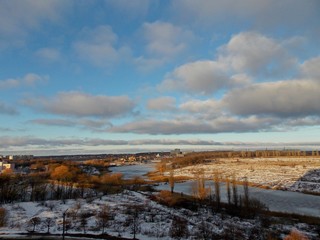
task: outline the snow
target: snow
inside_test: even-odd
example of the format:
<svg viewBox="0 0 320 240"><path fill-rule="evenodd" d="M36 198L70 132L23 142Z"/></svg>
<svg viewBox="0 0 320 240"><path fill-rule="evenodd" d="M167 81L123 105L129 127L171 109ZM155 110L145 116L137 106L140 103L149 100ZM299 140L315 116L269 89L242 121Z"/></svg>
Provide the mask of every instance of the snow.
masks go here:
<svg viewBox="0 0 320 240"><path fill-rule="evenodd" d="M201 208L196 212L186 209L169 208L149 199L146 193L142 193L130 191L125 191L119 194L103 196L93 199L81 199L62 201L27 202L7 204L1 205L9 212L9 221L6 227L0 228L0 234L7 233L11 235L19 233L27 233L30 228L28 224L29 220L33 217L39 217L41 222L36 228L36 232L46 233L47 229L45 222L46 218L50 218L54 221L50 229L50 233L57 234L62 234L63 213L67 211L66 221L71 222L67 233L83 233L80 217L81 213L87 212L89 215L86 219L86 232L92 234L100 234L101 230L97 224L97 215L103 206L107 205L110 210L110 218L105 232L111 235L131 238L133 237L130 224L128 224L129 214L129 210L134 206L140 205L144 209L138 217L140 228L136 237L139 239L170 239L169 232L172 222L173 216L177 216L187 221L187 226L191 236L187 239L196 239L194 234L198 231L199 224L202 220L207 224L213 232L220 234L232 227L239 229L244 232L249 232L256 227L258 227L256 220L241 219L217 213L213 213L206 208ZM308 231L308 225L301 224L295 227ZM294 226L288 226L289 229Z"/></svg>
<svg viewBox="0 0 320 240"><path fill-rule="evenodd" d="M19 233L27 233L33 227L28 223L32 217L39 217L42 221L36 228L36 232L47 233L46 219L51 218L50 234L62 234L63 213L66 212L68 227L68 233L84 233L80 215L86 213L86 233L99 235L102 229L98 226L98 213L106 204L110 210L110 217L105 232L111 235L132 238L132 227L130 223L130 211L134 205L143 207L142 213L138 215L139 229L136 238L141 239L171 239L169 233L174 215L186 220L190 235L189 239L197 239L196 234L199 230L201 221L209 226L210 230L218 235L235 228L245 233L248 239L248 234L259 226L257 219L241 219L224 214L214 213L205 208L201 208L196 212L186 209L169 208L151 200L147 194L133 191L124 191L123 193L92 198L82 199L36 202L22 202L2 205L9 214L7 225L0 228L0 234L9 234L13 236ZM183 176L194 177L197 172L203 170L204 176L212 180L217 171L224 177L230 177L234 174L237 180L243 180L246 176L250 182L258 185L295 191L307 191L320 192L320 159L301 158L293 159L279 158L269 159L223 159L209 164L193 166L175 170L174 176ZM254 196L266 201L271 210L281 210L286 211L290 208L295 209L299 213L320 216L320 197L293 192L283 191L272 191L259 188L250 188L250 193ZM311 225L298 223L294 224L283 224L273 225L269 228L282 232L284 237L293 227L305 233L312 239L317 239L318 235ZM135 176L139 176L151 170L153 166L136 165L133 172L131 166L111 168L115 172L122 172L125 178ZM191 192L190 182L180 183L176 183L175 192ZM222 201L227 201L223 193L226 187L221 186ZM90 172L95 172L93 167ZM167 187L169 185L161 185Z"/></svg>
<svg viewBox="0 0 320 240"><path fill-rule="evenodd" d="M174 175L177 177L182 176L192 178L196 177L201 172L203 172L204 177L208 179L214 179L215 174L219 173L220 177L230 179L234 176L237 181L243 181L245 177L252 184L256 186L293 191L316 193L320 193L320 157L278 157L276 158L234 158L228 159L224 158L215 160L211 163L201 164L194 166L183 167L174 171Z"/></svg>
<svg viewBox="0 0 320 240"><path fill-rule="evenodd" d="M110 225L106 230L109 234L117 236L119 233L124 237L132 237L129 227L125 226L125 223L128 216L126 216L126 207L135 204L142 204L148 214L145 214L139 218L141 221L141 232L136 236L140 239L157 239L161 237L164 239L168 239L168 231L170 227L172 214L176 214L183 217L184 214L193 215L197 215L187 210L183 211L175 211L150 200L140 193L132 192L127 192L123 194L105 196L100 199L96 199L90 203L83 199L75 200L68 200L65 205L60 201L51 201L55 206L53 210L45 206L45 204L40 204L36 202L32 202L9 204L2 205L7 209L10 214L10 222L6 228L1 228L1 233L14 233L27 232L28 226L28 222L31 218L36 216L41 218L43 220L48 217L53 218L55 223L50 229L50 233L61 233L62 225L62 214L67 209L71 212L79 207L79 203L81 206L81 212L88 211L95 213L102 207L100 206L107 204L111 209L114 215L113 220L110 220ZM98 234L98 232L94 229L96 226L96 221L95 216L88 218L88 232ZM43 223L35 229L40 232L46 232L46 227ZM71 232L83 232L79 228L79 224L75 222L74 229L68 231ZM197 219L193 218L189 219L190 227L191 230L196 223Z"/></svg>

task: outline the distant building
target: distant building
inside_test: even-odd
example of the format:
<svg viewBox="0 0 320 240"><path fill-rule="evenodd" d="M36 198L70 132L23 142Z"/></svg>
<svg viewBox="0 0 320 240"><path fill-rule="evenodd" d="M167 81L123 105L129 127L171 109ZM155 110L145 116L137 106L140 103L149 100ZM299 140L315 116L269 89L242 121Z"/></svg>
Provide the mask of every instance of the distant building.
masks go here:
<svg viewBox="0 0 320 240"><path fill-rule="evenodd" d="M171 150L170 153L171 156L183 156L183 155L180 149L173 149L175 150Z"/></svg>
<svg viewBox="0 0 320 240"><path fill-rule="evenodd" d="M10 161L15 160L33 160L33 157L35 156L31 155L10 155L8 157L7 155L7 159Z"/></svg>

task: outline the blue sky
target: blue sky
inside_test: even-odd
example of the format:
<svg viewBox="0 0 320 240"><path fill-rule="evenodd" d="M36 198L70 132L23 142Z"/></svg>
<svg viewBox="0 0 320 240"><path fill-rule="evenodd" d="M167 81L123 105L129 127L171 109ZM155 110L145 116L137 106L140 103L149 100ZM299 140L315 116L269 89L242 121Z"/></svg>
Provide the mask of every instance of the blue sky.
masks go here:
<svg viewBox="0 0 320 240"><path fill-rule="evenodd" d="M169 150L177 147L190 150L213 149L278 148L282 147L317 149L320 144L320 2L316 0L301 1L297 0L242 1L220 0L185 0L165 1L131 0L82 1L42 0L9 1L0 0L0 154L56 154L130 152L156 150Z"/></svg>

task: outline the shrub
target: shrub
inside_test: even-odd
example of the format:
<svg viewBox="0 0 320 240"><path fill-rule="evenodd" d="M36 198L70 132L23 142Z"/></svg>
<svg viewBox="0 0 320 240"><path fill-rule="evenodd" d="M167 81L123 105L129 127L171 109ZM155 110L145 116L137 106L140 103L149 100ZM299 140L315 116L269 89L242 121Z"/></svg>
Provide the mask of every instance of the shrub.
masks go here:
<svg viewBox="0 0 320 240"><path fill-rule="evenodd" d="M174 216L172 222L169 232L170 236L171 237L175 239L179 239L190 236L189 235L188 226L188 221L180 217L176 216Z"/></svg>
<svg viewBox="0 0 320 240"><path fill-rule="evenodd" d="M308 238L303 234L297 230L295 229L293 229L288 236L285 237L284 240L308 240Z"/></svg>
<svg viewBox="0 0 320 240"><path fill-rule="evenodd" d="M2 227L6 225L7 219L7 212L5 208L0 208L0 227Z"/></svg>

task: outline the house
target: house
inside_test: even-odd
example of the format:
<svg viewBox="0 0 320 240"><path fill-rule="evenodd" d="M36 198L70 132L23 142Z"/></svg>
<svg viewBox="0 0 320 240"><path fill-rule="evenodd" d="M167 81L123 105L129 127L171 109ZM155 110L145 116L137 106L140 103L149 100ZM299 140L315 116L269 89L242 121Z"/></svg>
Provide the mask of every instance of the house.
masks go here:
<svg viewBox="0 0 320 240"><path fill-rule="evenodd" d="M182 152L181 153L180 149L173 149L175 150L171 150L170 155L174 156L177 155L181 154Z"/></svg>
<svg viewBox="0 0 320 240"><path fill-rule="evenodd" d="M184 155L181 151L180 149L175 149L170 151L170 155L173 157L183 157Z"/></svg>
<svg viewBox="0 0 320 240"><path fill-rule="evenodd" d="M14 163L9 163L1 161L0 164L0 172L2 172L7 169L12 169L10 170L14 171L15 165Z"/></svg>

